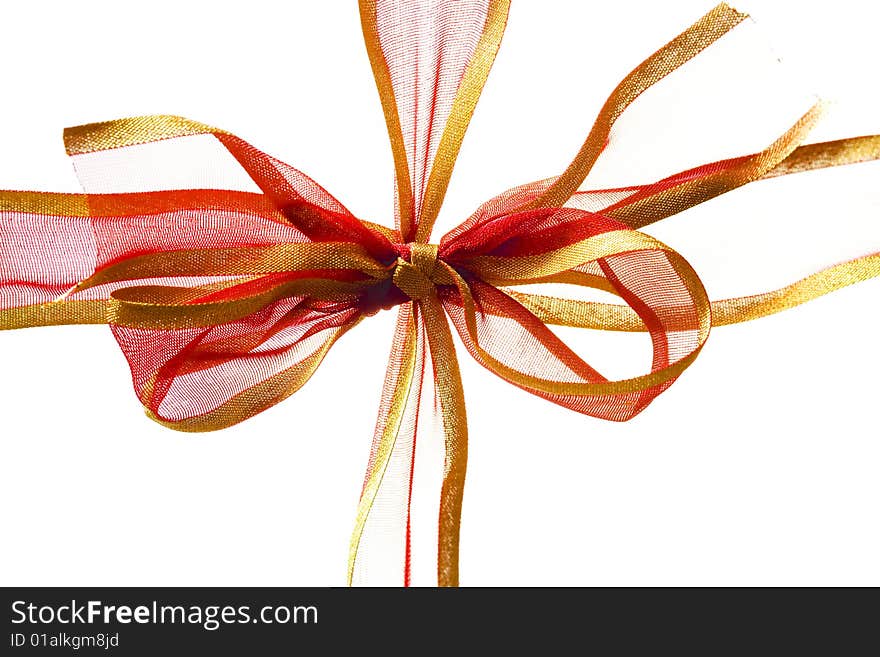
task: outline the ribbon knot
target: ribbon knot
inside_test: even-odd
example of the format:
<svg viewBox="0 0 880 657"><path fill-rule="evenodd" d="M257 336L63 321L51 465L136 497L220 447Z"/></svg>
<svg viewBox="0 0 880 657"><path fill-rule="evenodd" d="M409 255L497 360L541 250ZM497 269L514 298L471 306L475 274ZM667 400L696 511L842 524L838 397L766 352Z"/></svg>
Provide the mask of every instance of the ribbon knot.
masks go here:
<svg viewBox="0 0 880 657"><path fill-rule="evenodd" d="M425 298L433 292L437 284L453 284L453 280L444 267L438 267L438 246L434 244L408 243L398 247L399 255L393 275L393 284L412 300L420 300Z"/></svg>

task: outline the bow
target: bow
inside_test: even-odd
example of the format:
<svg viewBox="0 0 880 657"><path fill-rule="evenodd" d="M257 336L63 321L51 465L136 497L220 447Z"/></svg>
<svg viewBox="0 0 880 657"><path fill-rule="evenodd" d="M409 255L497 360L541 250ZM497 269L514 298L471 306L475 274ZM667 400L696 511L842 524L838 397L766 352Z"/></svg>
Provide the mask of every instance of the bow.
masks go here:
<svg viewBox="0 0 880 657"><path fill-rule="evenodd" d="M613 91L576 156L559 176L514 188L482 204L468 219L433 243L431 236L465 132L501 42L510 1L399 3L360 0L361 21L395 159L395 228L358 219L311 178L224 131L176 116L146 116L66 129L64 139L88 194L1 192L0 329L62 324L108 324L130 364L135 391L152 420L181 431L217 430L242 421L291 396L308 380L334 342L367 316L397 307L397 322L350 550L349 582L364 583L377 575L366 564L383 556L395 577L410 578L410 509L415 443L425 378L430 370L446 448L438 527L437 570L440 585L458 585L459 533L468 446L467 417L452 330L479 364L525 391L592 417L624 422L639 413L697 358L713 326L740 322L771 314L880 274L880 253L842 263L781 289L748 297L711 302L697 274L680 253L638 229L750 182L789 173L880 158L880 136L866 136L806 146L800 145L822 112L818 103L763 151L692 168L652 183L623 188L578 191L611 140L614 123L640 95L742 23L746 16L722 4L640 64ZM96 161L120 177L119 158L151 143L214 138L248 175L260 192L205 189L97 194ZM649 333L654 353L646 374L610 381L579 356L548 327L555 326ZM535 284L591 289L617 296L617 304L531 292Z"/></svg>

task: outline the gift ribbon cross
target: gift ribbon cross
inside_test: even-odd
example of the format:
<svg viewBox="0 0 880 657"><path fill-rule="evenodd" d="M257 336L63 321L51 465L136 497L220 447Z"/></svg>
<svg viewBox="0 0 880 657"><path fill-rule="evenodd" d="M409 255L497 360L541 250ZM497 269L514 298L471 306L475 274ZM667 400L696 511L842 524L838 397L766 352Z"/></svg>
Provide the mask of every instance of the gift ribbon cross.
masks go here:
<svg viewBox="0 0 880 657"><path fill-rule="evenodd" d="M430 379L444 443L436 554L437 583L458 585L460 524L468 448L467 416L453 329L475 361L518 388L571 410L605 420L626 421L641 412L697 358L713 327L767 316L880 274L880 254L874 253L835 265L776 291L711 302L697 273L677 251L640 230L652 223L758 179L880 158L880 135L802 145L822 111L821 103L810 108L762 151L694 167L649 184L585 191L579 189L612 139L615 122L640 95L742 24L746 16L722 3L635 68L612 92L572 162L558 176L515 187L484 203L465 221L432 244L431 236L462 141L500 44L509 11L508 0L359 1L367 51L379 93L394 161L395 217L393 229L358 219L311 178L225 131L176 116L147 116L86 125L65 130L65 142L87 194L0 192L0 330L62 324L108 324L129 363L135 391L151 419L180 431L213 431L243 421L291 396L309 379L335 341L369 315L396 307L397 321L349 553L349 583L410 584L412 573L411 508L421 396ZM214 137L261 190L257 193L202 189L107 193L101 183L124 174L117 164L139 145L168 145L203 137ZM610 381L561 340L550 326L649 333L653 350L648 373ZM620 299L611 303L535 293L522 287L537 284L597 290ZM87 172L98 163L104 167L95 181Z"/></svg>

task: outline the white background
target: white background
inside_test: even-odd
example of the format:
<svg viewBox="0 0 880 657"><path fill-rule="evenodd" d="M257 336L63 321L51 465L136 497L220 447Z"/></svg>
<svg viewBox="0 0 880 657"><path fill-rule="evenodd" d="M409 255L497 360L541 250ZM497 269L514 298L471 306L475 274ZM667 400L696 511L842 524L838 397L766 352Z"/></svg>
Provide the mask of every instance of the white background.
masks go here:
<svg viewBox="0 0 880 657"><path fill-rule="evenodd" d="M612 424L577 415L515 389L462 357L472 448L463 520L461 580L466 585L880 585L880 433L877 408L880 281L875 280L752 324L716 329L694 367L630 424ZM215 434L187 435L165 430L142 416L125 362L106 327L62 327L0 333L0 583L7 585L342 585L349 539L368 450L394 317L383 312L344 337L308 385L294 397L242 425ZM0 9L0 188L79 191L61 142L61 127L133 115L170 112L222 127L315 177L361 218L389 222L392 162L353 1L340 2L150 3L4 3ZM709 9L712 2L523 2L515 2L502 50L470 129L441 219L446 229L491 195L515 184L558 173L579 144L607 93L634 65ZM651 232L679 250L701 275L713 299L780 286L833 262L880 250L880 165L867 164L753 184L665 222ZM836 102L813 140L880 132L880 99L876 83L880 9L859 0L819 3L754 1L743 5L809 90ZM613 363L612 350L626 344L610 337L607 350L584 354L601 368Z"/></svg>

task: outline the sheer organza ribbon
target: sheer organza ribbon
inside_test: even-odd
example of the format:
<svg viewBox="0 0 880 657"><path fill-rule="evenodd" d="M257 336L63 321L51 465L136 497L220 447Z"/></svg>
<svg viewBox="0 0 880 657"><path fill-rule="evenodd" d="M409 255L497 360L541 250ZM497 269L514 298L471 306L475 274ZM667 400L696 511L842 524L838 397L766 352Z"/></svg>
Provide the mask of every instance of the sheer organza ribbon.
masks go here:
<svg viewBox="0 0 880 657"><path fill-rule="evenodd" d="M66 324L109 324L131 367L135 389L151 419L182 432L222 429L257 414L299 390L335 342L363 318L397 306L398 318L350 552L350 583L410 583L410 505L422 382L430 363L445 445L437 550L438 584L458 584L459 532L468 443L464 397L451 328L477 362L518 387L564 407L599 418L621 421L637 415L696 359L713 325L732 324L771 314L880 274L878 252L831 267L781 289L748 297L710 301L697 274L680 254L638 229L752 181L812 169L880 158L880 136L869 136L802 146L821 109L817 104L763 151L692 168L649 185L578 192L609 140L615 122L642 93L739 25L746 16L721 4L638 66L614 89L573 161L558 177L517 187L483 204L466 221L434 243L429 240L468 124L496 55L507 20L507 0L421 1L361 0L360 16L393 150L396 184L395 228L362 221L308 177L224 131L178 117L150 116L75 127L64 132L67 151L75 160L87 195L0 191L0 329ZM164 140L203 138L216 138L259 188L260 192L196 189L127 193L90 193L101 186L84 172L106 154L104 178L112 178L125 150ZM654 348L649 372L612 382L584 361L546 325L649 333ZM619 296L620 305L535 294L515 288L538 282L593 288ZM390 533L402 548L380 555ZM377 559L389 564L387 573L366 563Z"/></svg>

